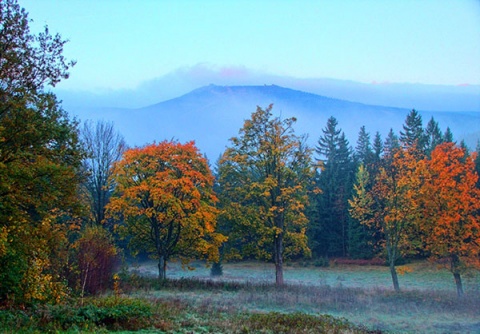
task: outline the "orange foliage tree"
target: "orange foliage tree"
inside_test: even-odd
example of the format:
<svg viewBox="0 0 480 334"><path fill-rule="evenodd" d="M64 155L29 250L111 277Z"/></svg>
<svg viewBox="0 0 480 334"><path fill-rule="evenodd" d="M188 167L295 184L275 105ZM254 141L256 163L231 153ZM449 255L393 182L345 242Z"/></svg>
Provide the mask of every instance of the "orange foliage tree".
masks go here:
<svg viewBox="0 0 480 334"><path fill-rule="evenodd" d="M113 166L113 179L116 184L116 191L107 208L107 212L110 216L125 219L121 231L123 235L131 237L129 245L134 249L146 251L158 259L159 279L166 279L166 263L174 256L178 256L186 264L190 258L201 257L211 260L218 260L218 248L226 238L222 235L215 232L217 211L214 205L217 199L213 191L214 179L206 161L192 142L184 144L164 141L160 143L127 150L120 161Z"/></svg>
<svg viewBox="0 0 480 334"><path fill-rule="evenodd" d="M424 180L423 185L418 195L422 204L423 220L420 225L426 249L433 259L448 259L448 269L453 273L458 296L463 295L463 289L461 275L468 267L480 267L480 219L478 215L480 207L480 191L476 186L478 176L475 171L475 156L466 156L465 151L449 142L441 144L434 149L429 160L424 160L419 173Z"/></svg>
<svg viewBox="0 0 480 334"><path fill-rule="evenodd" d="M382 244L385 249L395 291L400 290L396 268L397 261L403 256L415 250L415 247L410 237L413 233L418 216L418 205L416 201L416 195L420 186L420 179L416 176L417 161L415 157L415 147L407 149L398 149L391 153L392 157L387 160L377 176L374 185L370 191L366 190L369 174L362 166L357 173L357 179L352 200L349 201L351 207L350 214L361 223L374 228L382 233L383 237Z"/></svg>

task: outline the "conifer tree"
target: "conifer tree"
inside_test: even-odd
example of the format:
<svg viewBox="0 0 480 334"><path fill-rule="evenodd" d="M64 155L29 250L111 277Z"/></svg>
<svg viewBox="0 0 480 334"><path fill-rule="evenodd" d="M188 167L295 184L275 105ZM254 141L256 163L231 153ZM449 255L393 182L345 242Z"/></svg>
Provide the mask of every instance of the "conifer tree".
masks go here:
<svg viewBox="0 0 480 334"><path fill-rule="evenodd" d="M322 170L318 177L318 186L322 192L315 197L317 216L311 218L310 233L310 241L314 251L318 255L329 256L327 255L343 256L347 256L348 244L348 198L350 198L355 170L351 149L344 133L339 129L337 129L338 121L333 117L329 117L326 127L322 130L323 134L319 139L316 151L319 156L318 160L323 164Z"/></svg>
<svg viewBox="0 0 480 334"><path fill-rule="evenodd" d="M427 155L430 155L434 148L443 142L444 140L443 136L441 132L438 123L434 120L433 116L428 123L426 128L425 131L425 147Z"/></svg>
<svg viewBox="0 0 480 334"><path fill-rule="evenodd" d="M403 126L403 131L401 131L399 139L401 144L403 148L407 148L416 147L416 149L419 153L423 153L425 149L425 141L426 141L422 123L422 118L420 114L414 109L407 115L405 122Z"/></svg>
<svg viewBox="0 0 480 334"><path fill-rule="evenodd" d="M454 142L453 132L452 134L450 127L447 127L447 128L443 136L444 142Z"/></svg>
<svg viewBox="0 0 480 334"><path fill-rule="evenodd" d="M358 135L357 144L355 148L355 154L354 154L356 162L362 164L367 165L371 163L373 159L373 154L372 147L370 141L370 134L366 130L365 126L361 126L360 130Z"/></svg>

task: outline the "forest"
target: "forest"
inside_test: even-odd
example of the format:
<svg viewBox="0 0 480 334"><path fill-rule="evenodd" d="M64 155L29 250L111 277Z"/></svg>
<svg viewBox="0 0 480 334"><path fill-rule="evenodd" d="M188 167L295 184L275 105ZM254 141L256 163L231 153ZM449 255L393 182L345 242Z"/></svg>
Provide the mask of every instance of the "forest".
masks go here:
<svg viewBox="0 0 480 334"><path fill-rule="evenodd" d="M356 143L352 146L333 115L319 131L317 145L309 148L305 135L295 133L296 118L283 119L274 115L274 105L258 107L239 129L220 158L214 162L208 161L194 142L181 143L173 140L130 147L109 121L90 122L71 119L50 89L66 78L75 62L63 57L65 39L46 30L38 35L30 33L28 14L15 0L0 0L0 326L9 330L96 330L156 328L167 331L176 329L164 319L175 317L167 311L184 304L170 299L150 301L129 296L127 292L137 289L208 289L224 291L252 288L235 282L225 283L168 279L169 264L177 262L188 268L196 261L204 261L214 275L221 275L225 264L255 261L273 263L275 282L257 288L267 294L281 291L289 286L283 272L288 263L309 263L317 267L328 267L330 262L388 266L394 292L401 293L398 266L414 261L423 261L441 266L450 272L459 304L473 304L462 280L480 268L480 145L475 151L455 139L448 127L443 130L433 118L425 122L414 108L406 118L401 133L390 132L385 139L361 125ZM289 332L301 323L315 331L328 330L367 332L372 331L329 316L254 312L214 326L218 331L241 332L240 323L246 322L246 332L257 332L275 323L280 327L269 330ZM159 274L153 279L133 276L127 267L136 256L153 259ZM201 314L212 314L218 311L210 304ZM296 293L306 297L306 292L297 287Z"/></svg>

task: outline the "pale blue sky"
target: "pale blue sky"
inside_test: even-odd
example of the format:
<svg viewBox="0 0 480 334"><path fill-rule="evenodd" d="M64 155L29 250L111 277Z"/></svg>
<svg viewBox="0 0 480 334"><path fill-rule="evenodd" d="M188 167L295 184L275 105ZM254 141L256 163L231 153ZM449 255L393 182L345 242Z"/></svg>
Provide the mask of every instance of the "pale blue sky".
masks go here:
<svg viewBox="0 0 480 334"><path fill-rule="evenodd" d="M69 41L64 54L78 61L68 80L60 84L61 88L77 90L132 88L145 81L160 77L180 68L201 64L224 69L225 75L236 76L236 71L229 72L228 68L247 68L252 70L301 78L325 77L366 82L399 82L458 85L463 84L480 84L480 0L361 0L275 1L151 0L19 0L34 21L32 27L35 32L47 23L52 32L58 32Z"/></svg>

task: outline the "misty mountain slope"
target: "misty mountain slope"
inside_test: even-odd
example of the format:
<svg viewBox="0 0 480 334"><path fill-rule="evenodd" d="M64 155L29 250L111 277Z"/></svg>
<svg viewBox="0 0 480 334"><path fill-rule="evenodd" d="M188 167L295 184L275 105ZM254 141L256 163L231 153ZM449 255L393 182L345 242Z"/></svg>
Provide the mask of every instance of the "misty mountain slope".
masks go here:
<svg viewBox="0 0 480 334"><path fill-rule="evenodd" d="M237 135L244 122L258 106L264 108L273 103L273 114L282 118L297 117L295 128L297 134L309 134L309 144L315 145L330 115L336 117L340 126L354 147L360 127L364 124L372 136L378 130L384 138L391 127L398 133L402 126L409 109L405 109L370 105L341 100L272 85L266 86L221 86L209 85L195 90L179 97L139 109L113 109L85 110L78 115L82 119L101 119L113 121L116 127L125 137L128 143L133 146L168 139L177 139L181 141L195 140L199 148L214 162L228 144L228 139ZM480 113L470 112L421 112L425 126L432 115L438 121L443 132L449 125L457 140L467 136L472 141L479 138L480 120Z"/></svg>

